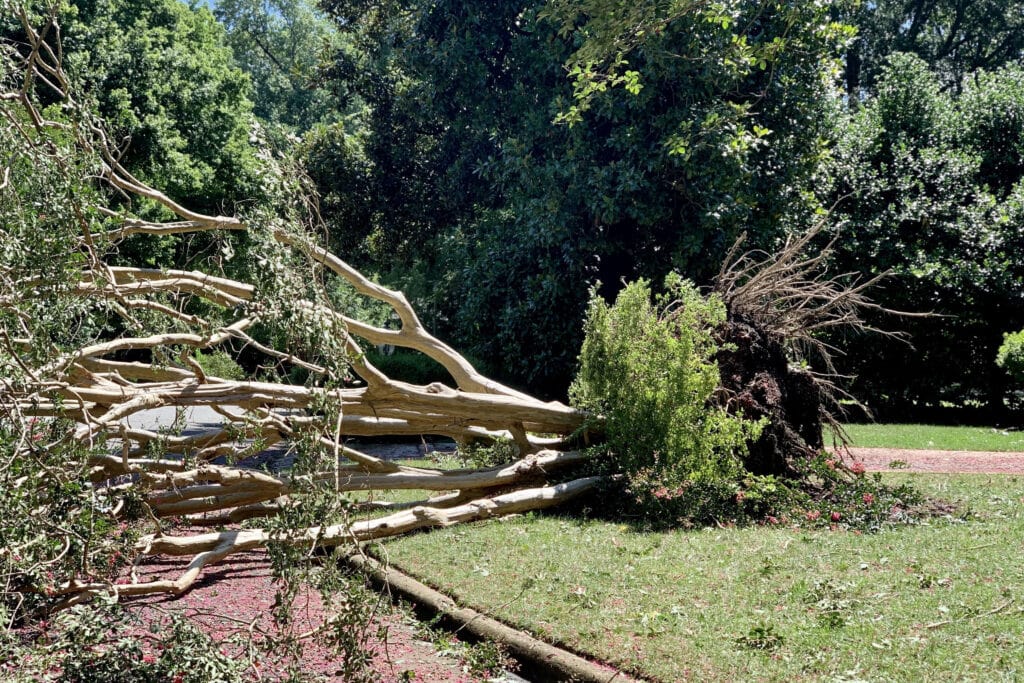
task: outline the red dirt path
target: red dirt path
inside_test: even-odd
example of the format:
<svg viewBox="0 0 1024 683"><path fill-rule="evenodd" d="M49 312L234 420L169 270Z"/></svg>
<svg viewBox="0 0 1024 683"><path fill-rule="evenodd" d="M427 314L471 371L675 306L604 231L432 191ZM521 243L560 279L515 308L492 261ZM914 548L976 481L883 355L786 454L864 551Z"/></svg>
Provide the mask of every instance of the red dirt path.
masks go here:
<svg viewBox="0 0 1024 683"><path fill-rule="evenodd" d="M174 611L190 616L218 641L247 630L249 624L255 623L258 629L271 629L273 622L270 615L276 591L265 551L251 551L231 556L228 560L208 568L191 589L179 597L164 595L141 597L126 602L141 608L141 618L145 621L159 621L163 613ZM373 659L374 680L384 683L411 681L418 683L469 682L478 680L464 672L460 662L437 653L432 645L418 638L412 625L383 598L370 632L376 633L381 626L387 627L387 642L373 636L370 643ZM302 660L302 671L325 681L342 682L333 652L309 640L306 645ZM315 594L300 595L295 608L295 633L305 633L323 624L323 613L319 597ZM138 568L139 581L177 577L188 562L172 559L156 559ZM274 681L282 665L265 659L257 659L258 664L250 667L251 680Z"/></svg>
<svg viewBox="0 0 1024 683"><path fill-rule="evenodd" d="M1024 453L917 450L878 448L850 448L844 458L845 462L856 461L862 462L868 471L894 471L950 473L1024 474Z"/></svg>

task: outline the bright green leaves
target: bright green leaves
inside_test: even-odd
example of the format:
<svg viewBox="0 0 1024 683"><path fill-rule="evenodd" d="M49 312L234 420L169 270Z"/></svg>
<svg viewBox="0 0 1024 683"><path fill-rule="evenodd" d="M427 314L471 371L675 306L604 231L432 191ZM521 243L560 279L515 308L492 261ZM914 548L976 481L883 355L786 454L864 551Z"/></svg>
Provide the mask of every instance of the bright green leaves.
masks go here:
<svg viewBox="0 0 1024 683"><path fill-rule="evenodd" d="M996 364L1012 376L1017 383L1024 384L1024 330L1018 332L1005 334L996 358Z"/></svg>
<svg viewBox="0 0 1024 683"><path fill-rule="evenodd" d="M691 283L673 274L666 280L666 292L652 299L650 285L642 279L624 287L611 307L595 294L590 301L579 370L570 392L574 404L605 417L608 448L626 475L672 490L689 482L703 484L736 482L744 472L741 459L748 439L756 438L761 425L735 417L713 404L712 396L719 384L718 366L714 359L717 348L711 331L725 320L725 306L715 297L703 297Z"/></svg>
<svg viewBox="0 0 1024 683"><path fill-rule="evenodd" d="M625 66L629 63L620 56L615 62L612 69L607 73L598 72L594 63L585 65L575 64L569 68L569 75L573 82L575 102L567 109L559 112L554 119L555 123L565 123L571 126L583 122L583 115L590 107L592 98L598 94L620 86L630 95L638 95L643 88L640 72L626 69L620 73L618 69Z"/></svg>
<svg viewBox="0 0 1024 683"><path fill-rule="evenodd" d="M89 206L100 194L88 180L102 173L97 160L76 150L66 131L55 126L41 132L33 128L24 112L8 103L4 101L0 135L0 217L0 290L6 305L0 313L0 329L7 341L0 350L0 375L15 385L26 378L25 365L16 361L16 356L31 365L91 339L103 328L103 303L85 301L77 292L86 255L81 242L82 231L87 228L93 234L103 233L105 219ZM69 120L54 106L45 113L65 125ZM0 69L6 70L15 61L8 52L0 60ZM20 340L17 351L10 340Z"/></svg>

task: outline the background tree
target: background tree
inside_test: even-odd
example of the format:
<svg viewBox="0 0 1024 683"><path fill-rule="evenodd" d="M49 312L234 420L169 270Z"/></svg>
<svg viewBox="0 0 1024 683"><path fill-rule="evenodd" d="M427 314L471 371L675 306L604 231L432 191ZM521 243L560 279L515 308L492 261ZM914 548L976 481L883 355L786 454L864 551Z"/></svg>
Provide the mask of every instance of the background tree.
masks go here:
<svg viewBox="0 0 1024 683"><path fill-rule="evenodd" d="M940 78L919 56L894 53L879 74L875 93L846 121L829 165L836 220L842 227L840 267L873 273L891 270L895 273L876 297L881 303L899 310L934 312L946 317L902 321L913 347L880 340L869 343L859 335L842 343L848 355L843 367L857 376L856 391L866 401L878 407L903 410L888 417L909 417L913 406L980 401L988 406L990 416L1000 414L1006 378L992 363L1004 329L1024 324L1024 269L1021 202L1024 191L1024 69L1011 64L992 71L979 71L963 84L962 92L943 91Z"/></svg>
<svg viewBox="0 0 1024 683"><path fill-rule="evenodd" d="M897 52L913 53L925 61L935 74L942 89L960 91L967 77L980 70L990 70L1024 56L1024 5L1018 0L879 0L859 3L849 17L859 31L847 54L846 75L847 95L855 102L874 90L889 54Z"/></svg>
<svg viewBox="0 0 1024 683"><path fill-rule="evenodd" d="M365 229L333 224L331 233L364 252L363 262L380 271L393 258L414 272L402 281L437 325L505 377L516 377L549 394L565 392L580 339L576 324L586 305L587 283L600 279L614 292L621 278L662 277L672 268L707 282L732 238L747 229L757 243L769 245L789 225L803 225L816 204L805 188L820 155L835 101L829 84L841 28L830 23L824 8L740 1L711 12L687 5L663 17L657 3L639 3L658 16L657 30L647 31L627 56L638 87L595 90L573 118L574 86L565 69L576 64L575 49L597 34L597 27L539 2L489 3L451 1L433 4L332 2L323 4L360 49L339 57L334 74L368 103L365 137L313 146L310 161L325 197L325 210L343 204L343 216L371 218ZM318 171L348 159L353 172L337 173L341 178L361 175L368 202L355 206Z"/></svg>
<svg viewBox="0 0 1024 683"><path fill-rule="evenodd" d="M317 123L338 120L344 113L344 102L319 84L322 61L340 49L337 31L312 2L305 0L218 0L214 6L214 14L227 30L227 44L231 48L235 62L250 77L252 84L253 113L262 121L284 125L298 133L303 133Z"/></svg>
<svg viewBox="0 0 1024 683"><path fill-rule="evenodd" d="M217 211L225 204L252 194L254 147L250 144L252 106L248 97L250 86L247 77L232 64L232 54L225 42L225 32L206 8L192 9L177 0L81 0L70 3L63 28L64 46L68 74L97 99L95 111L110 123L113 140L121 146L122 164L141 179L164 186L172 197L187 198L202 210Z"/></svg>

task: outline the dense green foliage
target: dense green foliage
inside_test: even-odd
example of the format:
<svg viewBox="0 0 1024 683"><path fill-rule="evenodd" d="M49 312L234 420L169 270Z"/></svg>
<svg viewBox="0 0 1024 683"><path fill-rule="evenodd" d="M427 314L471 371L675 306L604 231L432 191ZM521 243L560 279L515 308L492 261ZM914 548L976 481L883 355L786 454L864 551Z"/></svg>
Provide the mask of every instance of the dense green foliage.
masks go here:
<svg viewBox="0 0 1024 683"><path fill-rule="evenodd" d="M470 352L491 362L501 375L561 394L571 375L589 283L599 279L616 289L621 278L662 277L672 268L706 280L734 236L747 229L767 243L789 223L800 223L815 202L799 189L814 168L832 112L828 81L839 32L815 6L792 8L749 2L731 4L728 22L718 15L686 11L631 57L630 68L641 74L642 88L633 93L617 87L592 94L574 126L553 122L574 103L574 86L563 67L588 29L568 26L541 2L457 2L376 4L325 2L353 47L340 53L333 71L336 80L366 103L365 126L357 135L330 134L313 141L309 164L324 193L324 210L341 250L380 271L412 294L433 325Z"/></svg>
<svg viewBox="0 0 1024 683"><path fill-rule="evenodd" d="M598 0L534 3L398 2L382 5L336 0L323 3L347 41L330 72L330 83L362 107L346 128L336 126L307 137L307 159L324 197L324 210L337 247L411 293L431 325L511 380L558 395L570 376L589 284L600 280L611 298L623 279L661 278L672 269L705 283L736 236L746 230L751 246L772 249L784 233L804 227L826 207L837 206L830 220L840 238L838 269L875 273L892 269L897 275L876 297L889 307L953 317L877 321L880 326L906 328L915 351L891 342L866 355L863 337L831 340L851 355L843 370L862 377L854 392L876 408L969 401L1000 407L1005 383L990 361L1001 332L994 317L1024 323L1020 300L1021 123L1019 4L897 1L866 3L689 2L619 4ZM842 56L848 93L842 98Z"/></svg>
<svg viewBox="0 0 1024 683"><path fill-rule="evenodd" d="M55 5L61 27L59 48L67 74L94 114L104 119L108 142L129 172L199 210L214 213L230 212L233 204L258 194L257 132L252 114L249 77L233 65L224 29L205 8L192 8L177 0L70 0ZM144 265L180 266L199 259L219 259L222 246L207 239L183 240L172 237L137 236L121 244L120 257L123 262ZM21 28L12 17L0 18L0 34L17 45ZM167 218L155 204L143 201L132 207L142 218ZM54 96L44 88L39 92L43 98ZM46 14L40 9L37 19Z"/></svg>
<svg viewBox="0 0 1024 683"><path fill-rule="evenodd" d="M726 319L724 305L714 297L704 298L692 284L674 275L666 282L666 292L653 300L649 284L642 279L624 287L610 307L600 296L593 295L588 313L578 375L569 391L575 405L607 418L607 447L628 474L649 477L658 486L674 489L685 482L706 483L737 480L743 473L742 457L747 439L756 438L759 426L711 405L711 398L719 384L718 367L713 358L718 349L711 332Z"/></svg>
<svg viewBox="0 0 1024 683"><path fill-rule="evenodd" d="M858 376L856 391L872 407L978 400L996 411L1001 408L1006 378L992 363L1004 329L1024 325L1024 240L1024 68L1015 64L979 74L965 83L961 93L943 92L938 78L920 58L907 54L892 54L879 76L877 90L846 122L827 169L832 179L831 195L837 203L833 216L844 232L838 244L840 267L874 274L891 269L895 275L873 298L896 310L937 313L944 317L879 321L881 325L908 330L912 346L892 340L870 340L858 335L842 344L849 351L842 370Z"/></svg>
<svg viewBox="0 0 1024 683"><path fill-rule="evenodd" d="M996 358L997 365L1007 372L1018 383L1024 386L1024 330L1018 332L1005 334Z"/></svg>
<svg viewBox="0 0 1024 683"><path fill-rule="evenodd" d="M666 291L652 300L651 288L645 279L633 282L620 291L611 307L594 292L589 305L578 374L569 390L573 404L605 419L607 457L613 470L625 478L616 485L615 505L607 505L604 512L639 517L645 525L670 526L733 519L740 515L737 497L745 471L742 458L746 453L748 439L756 438L761 425L730 414L711 400L720 383L713 329L725 320L724 304L715 297L704 298L691 283L673 274L666 282ZM767 477L762 483L774 487Z"/></svg>
<svg viewBox="0 0 1024 683"><path fill-rule="evenodd" d="M504 378L552 395L562 394L572 375L589 285L601 280L610 298L623 279L660 278L673 269L704 284L735 236L747 230L752 245L771 249L785 232L800 228L832 204L843 270L897 273L877 298L889 307L950 317L878 321L882 327L905 327L915 350L885 341L868 353L862 336L832 340L850 354L842 370L860 377L853 392L876 408L973 401L1000 408L1007 377L990 363L1005 329L1024 325L1020 229L1024 209L1020 3L900 0L877 2L778 3L758 0L643 2L622 6L602 0L503 3L327 0L221 0L210 10L170 0L75 0L64 8L65 64L110 123L128 169L200 209L219 213L260 192L255 151L263 134L289 145L277 132L301 132L301 154L323 197L320 207L337 250L409 292L428 324ZM121 246L123 260L151 265L228 259L238 247L232 242L138 237Z"/></svg>

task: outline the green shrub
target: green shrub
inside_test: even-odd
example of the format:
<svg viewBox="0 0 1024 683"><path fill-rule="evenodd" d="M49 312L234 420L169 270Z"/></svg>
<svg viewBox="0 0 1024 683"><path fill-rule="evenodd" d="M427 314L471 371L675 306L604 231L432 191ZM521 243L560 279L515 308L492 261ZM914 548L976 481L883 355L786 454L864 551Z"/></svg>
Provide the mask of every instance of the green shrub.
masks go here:
<svg viewBox="0 0 1024 683"><path fill-rule="evenodd" d="M1002 368L1012 376L1015 381L1024 384L1024 330L1014 333L1005 333L1003 342L998 351L996 359L997 365Z"/></svg>
<svg viewBox="0 0 1024 683"><path fill-rule="evenodd" d="M246 378L246 374L244 370L233 358L223 351L214 351L206 353L197 350L195 356L196 361L207 375L229 380L242 380Z"/></svg>
<svg viewBox="0 0 1024 683"><path fill-rule="evenodd" d="M733 498L745 473L741 460L748 439L756 438L762 425L731 415L713 403L712 396L719 384L719 371L714 359L717 349L711 330L725 319L725 307L717 297L703 297L692 283L672 274L666 281L666 293L653 299L648 281L640 280L624 287L611 307L595 294L590 301L578 374L569 391L574 405L605 417L608 448L629 481L629 496L650 516L679 515L695 505L703 509L705 496L724 501Z"/></svg>
<svg viewBox="0 0 1024 683"><path fill-rule="evenodd" d="M420 352L402 349L396 349L392 354L384 354L374 347L366 350L366 358L375 366L391 378L414 384L424 385L439 381L450 386L453 382L450 374L438 363Z"/></svg>

